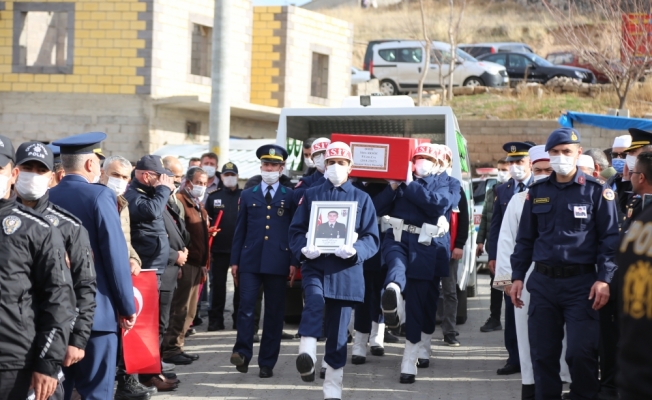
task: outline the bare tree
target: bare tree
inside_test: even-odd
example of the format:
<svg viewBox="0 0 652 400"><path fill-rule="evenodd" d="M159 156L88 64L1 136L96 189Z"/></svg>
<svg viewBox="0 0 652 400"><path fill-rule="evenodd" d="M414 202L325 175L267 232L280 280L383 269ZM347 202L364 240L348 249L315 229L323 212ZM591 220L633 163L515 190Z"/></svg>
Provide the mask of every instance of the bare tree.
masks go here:
<svg viewBox="0 0 652 400"><path fill-rule="evenodd" d="M422 54L423 65L420 77L418 83L418 90L417 94L418 98L417 102L418 106L422 105L423 90L423 86L429 70L430 66L430 57L431 47L432 43L429 37L426 25L426 17L423 2L423 0L419 0L420 10L421 16L422 32L424 43L424 50Z"/></svg>
<svg viewBox="0 0 652 400"><path fill-rule="evenodd" d="M448 40L450 45L451 57L449 61L449 67L448 90L448 100L452 102L453 96L453 85L454 71L457 64L457 39L459 35L461 22L463 18L466 7L466 0L458 0L459 9L459 13L455 15L455 0L449 0L449 15L448 36Z"/></svg>
<svg viewBox="0 0 652 400"><path fill-rule="evenodd" d="M648 37L650 14L650 2L646 0L593 0L589 2L562 2L550 0L542 0L547 10L558 25L556 32L556 39L572 48L575 55L582 58L607 77L614 88L619 101L619 108L625 108L628 94L635 83L640 80L651 61L652 41ZM598 21L594 24L577 22L587 20Z"/></svg>

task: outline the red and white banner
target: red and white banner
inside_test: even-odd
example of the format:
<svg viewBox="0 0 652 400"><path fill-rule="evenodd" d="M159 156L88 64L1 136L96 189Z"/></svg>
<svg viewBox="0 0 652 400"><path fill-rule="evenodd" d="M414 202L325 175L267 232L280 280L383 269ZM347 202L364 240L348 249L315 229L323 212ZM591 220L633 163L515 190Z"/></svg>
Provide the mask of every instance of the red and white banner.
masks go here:
<svg viewBox="0 0 652 400"><path fill-rule="evenodd" d="M144 373L161 374L161 361L159 343L159 303L158 282L155 270L144 270L137 276L132 276L137 317L135 327L129 331L123 333L123 348L124 358L127 374Z"/></svg>

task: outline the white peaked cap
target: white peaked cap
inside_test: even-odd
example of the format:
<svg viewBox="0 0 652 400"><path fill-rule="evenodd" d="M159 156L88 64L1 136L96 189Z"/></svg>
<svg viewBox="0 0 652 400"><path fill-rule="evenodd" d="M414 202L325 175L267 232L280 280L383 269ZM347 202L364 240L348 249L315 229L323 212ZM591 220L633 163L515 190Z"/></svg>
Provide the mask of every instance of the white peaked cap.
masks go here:
<svg viewBox="0 0 652 400"><path fill-rule="evenodd" d="M628 135L619 136L615 138L613 143L612 148L618 148L622 147L623 148L629 148L631 145L632 141L632 137L628 134Z"/></svg>
<svg viewBox="0 0 652 400"><path fill-rule="evenodd" d="M537 145L532 147L528 150L528 151L531 162L534 163L540 161L549 161L549 156L548 152L545 151L545 145Z"/></svg>

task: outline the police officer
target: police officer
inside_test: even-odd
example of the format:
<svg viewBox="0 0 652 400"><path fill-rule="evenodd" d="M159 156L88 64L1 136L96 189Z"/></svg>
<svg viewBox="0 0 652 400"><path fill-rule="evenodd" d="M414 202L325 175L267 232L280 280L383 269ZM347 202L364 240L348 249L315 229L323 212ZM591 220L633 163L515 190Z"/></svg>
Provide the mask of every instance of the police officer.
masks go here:
<svg viewBox="0 0 652 400"><path fill-rule="evenodd" d="M16 152L16 163L19 173L15 186L17 201L39 213L61 232L69 261L75 295L77 315L73 329L71 333L63 366L68 367L84 358L84 350L90 335L96 305L95 301L96 283L91 249L87 231L76 217L67 211L49 201L48 188L49 184L54 177L52 151L42 143L33 141L21 144Z"/></svg>
<svg viewBox="0 0 652 400"><path fill-rule="evenodd" d="M74 214L88 231L95 265L97 287L95 316L93 320L90 337L86 345L85 356L81 361L64 370L65 378L66 399L70 399L74 386L84 399L93 400L103 400L113 393L116 366L118 322L125 329L131 329L135 323L136 316L127 247L116 205L116 197L112 190L102 185L89 185L99 181L101 173L100 162L104 157L101 152L101 143L107 136L103 133L96 132L72 136L53 143L61 147L61 158L66 175L56 187L50 189L50 201Z"/></svg>
<svg viewBox="0 0 652 400"><path fill-rule="evenodd" d="M295 193L294 197L297 204L306 190L314 185L323 184L326 180L324 176L325 168L325 150L331 142L328 138L321 137L316 139L312 142L310 159L312 160L315 170L313 173L301 178L295 187Z"/></svg>
<svg viewBox="0 0 652 400"><path fill-rule="evenodd" d="M333 142L328 147L325 155L327 180L324 184L308 189L300 201L289 231L290 247L295 257L304 260L301 269L305 303L298 332L301 337L296 365L303 381L312 382L315 378L315 371L317 338L321 336L323 319L327 341L325 347L325 361L327 366L323 388L324 399L341 399L342 393L343 368L346 363L347 353L348 325L350 321L352 308L356 303L364 302L364 286L363 263L378 251L379 241L376 214L375 209L368 195L353 186L348 177L352 169L352 155L349 146L341 142ZM306 236L310 223L312 201L354 201L358 203L354 230L357 234L357 240L351 245L342 245L332 254L321 254L320 250L313 245L307 246Z"/></svg>
<svg viewBox="0 0 652 400"><path fill-rule="evenodd" d="M616 194L617 200L617 207L619 215L619 220L621 222L626 212L625 207L629 198L629 193L631 193L631 183L629 180L629 172L627 168L626 156L628 155L627 151L632 145L632 136L628 134L616 137L614 140L610 154L612 164L617 173L607 180L607 184ZM642 147L637 145L636 148Z"/></svg>
<svg viewBox="0 0 652 400"><path fill-rule="evenodd" d="M534 143L518 142L508 142L502 147L507 153L506 161L510 163L510 180L494 188L495 198L494 207L489 237L487 242L488 266L491 272L495 274L495 267L497 255L497 243L504 214L509 202L514 195L525 190L533 180L531 172L531 161L527 151L532 147ZM505 327L504 338L505 346L508 352L508 359L506 365L497 371L498 375L507 375L520 372L520 364L514 314L514 307L509 296L505 293Z"/></svg>
<svg viewBox="0 0 652 400"><path fill-rule="evenodd" d="M526 286L530 293L528 327L537 399L559 398L562 388L559 359L562 351L563 323L566 323L568 345L566 356L572 380L570 398L596 399L599 387L597 354L599 335L598 310L606 304L609 298L609 285L616 268L614 259L618 238L614 190L600 184L595 178L586 175L577 169L576 164L581 151L579 132L570 128L561 128L552 132L547 141L545 150L549 152L551 165L554 171L549 178L542 179L531 185L524 205L514 253L510 259L513 268L511 298L516 307L523 307L521 296L523 281L531 263L536 263Z"/></svg>
<svg viewBox="0 0 652 400"><path fill-rule="evenodd" d="M0 136L0 224L2 228L0 235L0 279L2 290L0 317L2 324L0 331L0 400L26 399L31 385L38 400L45 400L55 392L61 364L65 357L71 329L75 316L75 300L70 272L66 265L64 244L60 232L41 215L11 198L11 185L16 182L18 170L14 169L15 159L13 144L6 136Z"/></svg>
<svg viewBox="0 0 652 400"><path fill-rule="evenodd" d="M637 219L638 215L647 207L652 208L652 203L644 205L643 199L646 194L652 196L652 152L644 152L638 154L635 166L630 173L632 188L634 194L627 206L627 211L622 223L621 232L626 232L633 220Z"/></svg>
<svg viewBox="0 0 652 400"><path fill-rule="evenodd" d="M415 382L417 363L423 361L421 367L429 365L431 336L434 332L440 279L449 275L450 249L451 238L448 229L452 209L457 206L460 199L460 183L446 174L438 174L444 163L444 154L441 147L428 143L417 146L412 159L415 168L413 181L412 171L408 171L407 181L399 184L393 181L379 197L384 196L392 202L390 207L378 207L389 213L388 217L383 217L384 222L388 220L392 228L386 231L382 248L382 255L389 268L381 301L386 323L396 327L400 320L400 300L402 291L406 304L405 309L406 341L401 366L400 383L410 384ZM386 204L386 200L378 199L375 204Z"/></svg>
<svg viewBox="0 0 652 400"><path fill-rule="evenodd" d="M295 209L292 190L281 185L279 180L288 155L286 150L276 145L265 145L258 148L256 155L261 161L261 170L262 182L251 189L244 190L241 195L231 255L231 266L234 283L240 287L240 303L237 316L238 322L237 337L230 360L239 372L246 373L253 354L254 310L260 288L263 287L265 303L265 317L258 361L260 369L259 374L260 378L269 378L273 376L273 369L278 359L285 309L285 296L288 274L293 282L298 262L290 251L287 239L287 234Z"/></svg>
<svg viewBox="0 0 652 400"><path fill-rule="evenodd" d="M224 330L224 311L226 299L226 288L233 238L235 232L238 204L242 190L238 186L238 168L234 163L228 162L222 167L221 178L223 185L208 194L208 198L206 202L206 210L210 219L210 224L213 229L217 218L221 213L221 218L216 236L213 241L211 249L212 269L212 280L211 284L212 302L209 318L208 331L215 331ZM233 316L234 324L238 310L234 309Z"/></svg>

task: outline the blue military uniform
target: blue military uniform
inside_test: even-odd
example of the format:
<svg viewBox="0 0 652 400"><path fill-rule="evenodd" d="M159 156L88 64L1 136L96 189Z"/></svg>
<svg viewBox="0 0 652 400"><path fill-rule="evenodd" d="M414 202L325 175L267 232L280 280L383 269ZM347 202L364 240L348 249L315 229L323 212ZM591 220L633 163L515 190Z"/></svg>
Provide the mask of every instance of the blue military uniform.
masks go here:
<svg viewBox="0 0 652 400"><path fill-rule="evenodd" d="M532 172L523 182L519 182L512 177L506 182L493 188L495 197L493 212L489 234L486 247L489 260L496 260L497 256L497 245L503 218L506 208L514 194L525 191L533 181L533 177ZM512 369L510 370L517 373L520 369L520 362L514 310L514 306L508 293L504 293L505 305L505 321L504 340L505 346L508 352L508 358L505 368ZM506 161L517 161L527 156L532 144L519 142L508 142L502 147L507 153ZM500 374L503 369L501 369L497 372Z"/></svg>
<svg viewBox="0 0 652 400"><path fill-rule="evenodd" d="M69 399L75 386L84 399L95 400L104 400L113 396L117 352L118 316L130 316L136 313L127 247L116 206L115 193L104 186L89 184L86 178L75 174L67 174L57 186L51 189L49 198L51 202L67 210L79 219L88 232L94 259L97 286L95 314L91 334L85 349L85 357L79 362L68 368L64 368L66 396ZM61 147L61 154L95 154L103 159L100 150L100 142L107 137L102 133L90 133L69 137L53 143Z"/></svg>
<svg viewBox="0 0 652 400"><path fill-rule="evenodd" d="M532 262L537 263L526 285L530 295L528 325L537 399L559 398L562 389L559 360L562 350L563 327L566 323L567 341L566 360L569 366L572 380L571 397L596 399L599 387L597 358L599 335L598 311L592 308L593 300L588 299L591 288L596 281L610 282L616 269L614 258L618 240L617 212L614 192L594 179L578 170L569 183L558 183L556 173L531 185L523 210L514 253L511 258L513 270L512 279L523 281ZM560 144L579 143L579 135L575 130L565 128L553 131L546 145L546 151Z"/></svg>
<svg viewBox="0 0 652 400"><path fill-rule="evenodd" d="M294 197L295 203L298 203L305 191L311 187L325 183L326 179L323 173L317 170L313 174L306 176L302 177L297 184L294 189Z"/></svg>
<svg viewBox="0 0 652 400"><path fill-rule="evenodd" d="M240 359L244 359L244 365L237 365L232 355L232 361L240 372L247 372L247 366L253 355L254 311L261 285L263 286L265 303L265 316L258 360L259 366L273 369L278 359L285 309L285 294L290 266L298 266L298 261L290 250L287 233L295 210L292 189L286 187L277 182L272 185L262 183L242 192L239 203L239 207L231 254L231 265L238 265L240 300L237 318L238 333L233 350L234 357L239 352ZM258 149L257 154L261 161L282 163L288 157L285 149L275 145L266 145ZM269 202L266 198L268 187L270 191Z"/></svg>

